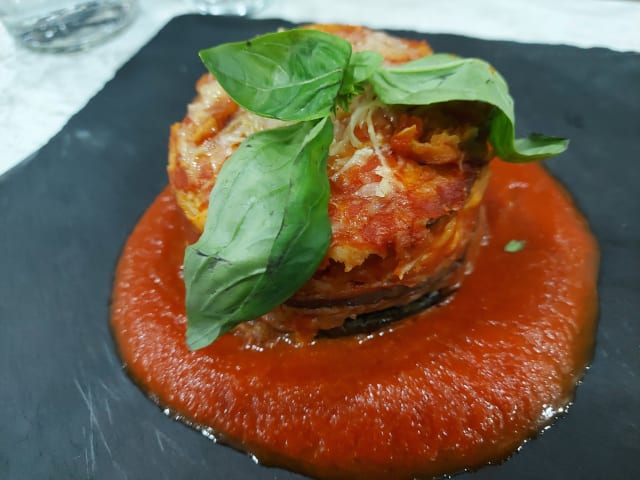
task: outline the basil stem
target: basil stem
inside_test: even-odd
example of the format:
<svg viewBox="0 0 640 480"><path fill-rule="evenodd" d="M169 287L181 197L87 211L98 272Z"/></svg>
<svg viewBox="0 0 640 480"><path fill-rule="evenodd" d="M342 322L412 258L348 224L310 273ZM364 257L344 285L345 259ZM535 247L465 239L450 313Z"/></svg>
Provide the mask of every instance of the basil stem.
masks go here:
<svg viewBox="0 0 640 480"><path fill-rule="evenodd" d="M491 117L489 139L497 155L503 160L510 162L523 162L543 159L563 152L568 146L568 140L535 134L523 139L515 139L515 119L513 101L508 91L508 86L501 76L490 64L478 59L466 59L444 54L436 54L398 66L379 69L370 79L375 92L385 104L427 105L452 101L478 101L493 105L497 109Z"/></svg>
<svg viewBox="0 0 640 480"><path fill-rule="evenodd" d="M319 31L304 29L294 29L261 36L249 41L224 44L201 51L200 56L204 64L214 75L231 98L244 108L262 116L288 121L305 121L324 117L330 114L342 84L344 73L351 55L351 45L339 37Z"/></svg>
<svg viewBox="0 0 640 480"><path fill-rule="evenodd" d="M238 324L255 318L267 312L287 299L313 275L328 248L331 232L327 208L329 196L329 186L326 169L329 146L333 139L333 125L329 117L320 120L305 122L257 133L246 139L232 156L224 163L211 194L208 214L203 234L198 241L186 250L184 265L184 278L187 289L186 304L188 321L187 342L191 349L202 348Z"/></svg>
<svg viewBox="0 0 640 480"><path fill-rule="evenodd" d="M365 82L379 69L383 62L383 58L380 53L371 51L360 51L353 54L345 71L343 81L336 102L343 110L348 111L350 102L353 97L363 92L365 88Z"/></svg>

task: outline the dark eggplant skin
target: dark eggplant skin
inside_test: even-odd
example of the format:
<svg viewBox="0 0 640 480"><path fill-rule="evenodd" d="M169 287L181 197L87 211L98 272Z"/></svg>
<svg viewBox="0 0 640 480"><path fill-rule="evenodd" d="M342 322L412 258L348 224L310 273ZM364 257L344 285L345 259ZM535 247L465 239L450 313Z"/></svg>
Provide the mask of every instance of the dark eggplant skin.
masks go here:
<svg viewBox="0 0 640 480"><path fill-rule="evenodd" d="M385 310L389 307L406 305L433 292L449 287L458 282L461 268L465 265L467 256L466 250L463 255L453 261L436 275L417 285L411 287L404 285L396 285L389 287L376 289L354 296L337 298L315 299L302 300L291 297L286 303L288 306L312 311L318 309L349 307L361 307L368 306L369 313Z"/></svg>
<svg viewBox="0 0 640 480"><path fill-rule="evenodd" d="M361 298L357 300L368 300L381 303L385 307L375 310L366 311L346 318L341 325L333 328L321 330L317 333L316 338L335 338L352 335L372 333L394 322L398 321L434 306L444 301L457 290L461 282L461 278L467 265L467 251L463 255L453 262L442 272L438 276L412 288L397 286L390 289L378 290L376 297ZM387 301L394 298L394 303L389 306Z"/></svg>
<svg viewBox="0 0 640 480"><path fill-rule="evenodd" d="M347 336L372 333L381 329L392 323L416 314L422 311L432 307L442 302L455 292L456 288L443 288L443 289L431 291L404 305L395 306L381 310L358 315L353 318L347 318L341 326L325 330L320 330L316 336L316 339L327 338L337 338Z"/></svg>

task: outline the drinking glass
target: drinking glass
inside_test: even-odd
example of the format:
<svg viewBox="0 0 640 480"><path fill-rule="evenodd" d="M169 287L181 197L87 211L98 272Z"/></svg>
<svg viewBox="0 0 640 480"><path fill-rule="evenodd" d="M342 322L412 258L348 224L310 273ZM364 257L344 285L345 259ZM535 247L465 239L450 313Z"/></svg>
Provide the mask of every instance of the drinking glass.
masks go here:
<svg viewBox="0 0 640 480"><path fill-rule="evenodd" d="M136 0L1 0L0 5L0 18L9 33L21 44L32 49L55 52L67 52L85 49L100 42L124 28L133 18Z"/></svg>

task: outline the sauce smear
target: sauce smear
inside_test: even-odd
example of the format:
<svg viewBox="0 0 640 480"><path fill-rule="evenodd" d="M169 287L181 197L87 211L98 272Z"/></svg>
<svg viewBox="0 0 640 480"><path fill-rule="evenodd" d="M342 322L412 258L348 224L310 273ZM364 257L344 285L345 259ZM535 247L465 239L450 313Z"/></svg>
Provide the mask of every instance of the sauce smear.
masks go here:
<svg viewBox="0 0 640 480"><path fill-rule="evenodd" d="M240 337L226 334L204 350L189 352L185 342L184 288L180 274L185 245L193 240L168 188L157 198L130 236L117 269L112 308L112 328L124 362L130 374L157 402L195 425L210 429L223 441L255 455L262 463L277 465L320 478L409 478L451 473L504 459L527 439L535 435L570 403L575 388L592 354L596 312L597 244L566 192L538 164L516 165L495 161L485 201L490 234L473 270L450 301L368 336L320 340L300 348L281 342L267 349L248 347ZM525 248L513 254L503 251L509 240L525 240Z"/></svg>

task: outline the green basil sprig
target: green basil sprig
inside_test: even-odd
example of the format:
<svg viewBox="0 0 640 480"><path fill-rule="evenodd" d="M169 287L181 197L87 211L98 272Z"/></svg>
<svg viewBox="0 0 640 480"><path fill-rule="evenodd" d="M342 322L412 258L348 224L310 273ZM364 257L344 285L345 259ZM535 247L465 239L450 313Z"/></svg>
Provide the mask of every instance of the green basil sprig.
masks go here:
<svg viewBox="0 0 640 480"><path fill-rule="evenodd" d="M519 162L537 160L558 154L567 148L567 140L535 135L515 140L513 103L505 80L486 62L447 55L435 55L394 67L382 67L382 56L375 52L352 53L350 44L339 37L314 30L296 29L262 36L249 41L220 45L200 52L201 59L231 97L241 106L259 115L298 123L250 135L223 165L210 196L209 210L203 234L185 253L184 276L187 293L187 343L191 349L203 348L240 323L256 318L282 303L311 278L327 251L331 235L328 213L329 189L326 168L329 147L333 139L333 125L329 116L338 107L347 109L351 99L370 85L383 103L405 105L428 105L451 101L486 102L494 107L489 122L489 140L498 156L507 161Z"/></svg>
<svg viewBox="0 0 640 480"><path fill-rule="evenodd" d="M202 348L239 323L256 318L285 300L313 275L329 245L331 231L327 209L330 188L325 168L329 146L333 138L333 124L327 117L257 133L246 140L222 167L211 195L209 209L204 232L197 242L186 248L184 274L187 287L186 306L188 319L187 342L191 349Z"/></svg>
<svg viewBox="0 0 640 480"><path fill-rule="evenodd" d="M301 121L321 118L330 114L334 107L335 99L342 86L342 81L351 56L351 45L343 39L323 32L310 30L292 30L285 32L268 34L249 41L224 44L200 52L200 57L207 68L213 73L220 84L239 105L261 116L289 121Z"/></svg>
<svg viewBox="0 0 640 480"><path fill-rule="evenodd" d="M562 153L568 146L568 140L536 134L532 134L525 138L515 140L515 118L513 102L504 79L490 64L479 59L458 57L446 54L436 54L394 67L383 68L374 73L370 80L376 94L385 104L426 105L451 101L476 101L490 104L495 107L490 120L490 133L489 140L497 156L508 162L525 162L539 160Z"/></svg>

